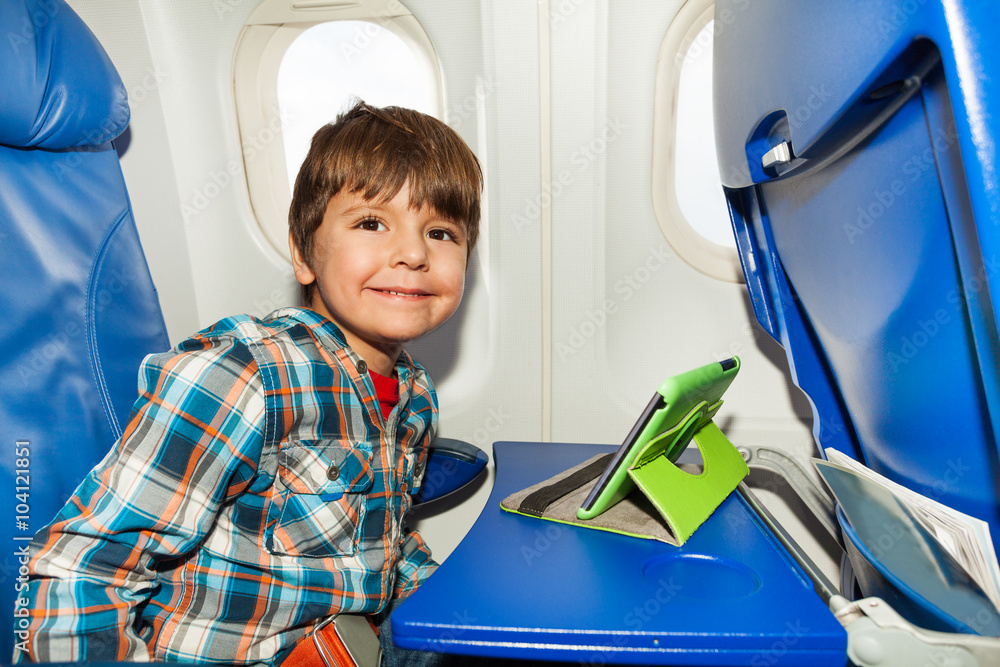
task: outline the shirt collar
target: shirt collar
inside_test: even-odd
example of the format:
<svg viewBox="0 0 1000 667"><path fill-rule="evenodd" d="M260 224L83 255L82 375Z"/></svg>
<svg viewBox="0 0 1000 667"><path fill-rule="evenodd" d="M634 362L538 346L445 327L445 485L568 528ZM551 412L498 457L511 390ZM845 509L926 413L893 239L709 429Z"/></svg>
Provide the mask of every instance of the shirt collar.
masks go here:
<svg viewBox="0 0 1000 667"><path fill-rule="evenodd" d="M276 310L266 316L264 320L290 319L298 322L306 326L314 332L320 342L335 354L340 350L347 350L353 357L357 357L356 361L361 358L349 347L340 328L332 321L315 311L307 308L297 307L285 307ZM404 348L397 360L395 367L401 381L406 377L408 380L410 368L414 365L412 359Z"/></svg>

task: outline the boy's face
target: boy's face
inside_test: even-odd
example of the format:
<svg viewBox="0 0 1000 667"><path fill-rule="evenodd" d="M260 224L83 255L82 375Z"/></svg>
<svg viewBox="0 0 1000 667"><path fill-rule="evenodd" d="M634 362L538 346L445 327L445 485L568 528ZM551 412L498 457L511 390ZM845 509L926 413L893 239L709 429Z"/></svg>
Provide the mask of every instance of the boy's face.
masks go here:
<svg viewBox="0 0 1000 667"><path fill-rule="evenodd" d="M467 241L464 226L441 217L429 206L416 210L409 208L409 186L407 182L392 200L384 204L364 199L360 194L342 191L331 199L315 236L312 263L307 262L290 238L293 263L297 280L303 284L315 283L310 307L331 320L341 328L350 346L378 373L389 375L404 344L441 326L456 310L463 296L467 257Z"/></svg>

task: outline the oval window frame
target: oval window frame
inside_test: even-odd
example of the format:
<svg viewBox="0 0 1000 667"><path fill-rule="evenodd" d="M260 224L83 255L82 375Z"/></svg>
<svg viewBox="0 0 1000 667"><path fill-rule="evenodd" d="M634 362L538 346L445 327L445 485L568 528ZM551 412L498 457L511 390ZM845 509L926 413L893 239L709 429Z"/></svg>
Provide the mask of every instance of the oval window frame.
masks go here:
<svg viewBox="0 0 1000 667"><path fill-rule="evenodd" d="M737 249L715 243L700 233L684 215L677 197L676 182L676 153L677 115L682 63L696 37L714 16L714 0L689 0L680 9L668 28L658 55L654 96L654 116L652 170L652 193L654 213L661 231L670 245L685 262L705 275L726 282L741 283L745 281Z"/></svg>

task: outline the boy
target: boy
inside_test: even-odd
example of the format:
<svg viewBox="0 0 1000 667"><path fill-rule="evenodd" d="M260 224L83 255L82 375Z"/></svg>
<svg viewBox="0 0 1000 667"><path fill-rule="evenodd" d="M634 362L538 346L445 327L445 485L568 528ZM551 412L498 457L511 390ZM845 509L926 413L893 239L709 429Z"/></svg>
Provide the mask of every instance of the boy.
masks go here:
<svg viewBox="0 0 1000 667"><path fill-rule="evenodd" d="M166 353L148 356L140 370L140 395L121 439L50 525L34 538L30 588L33 610L27 661L169 661L279 664L322 620L342 613L373 614L411 593L436 567L418 534L405 531L404 518L422 476L428 445L436 428L437 400L426 372L403 351L403 344L435 329L456 311L463 293L466 266L477 236L482 176L478 161L458 135L440 121L414 111L358 104L316 134L296 182L290 213L290 246L296 279L304 286L308 308L283 308L260 320L246 316L223 319Z"/></svg>

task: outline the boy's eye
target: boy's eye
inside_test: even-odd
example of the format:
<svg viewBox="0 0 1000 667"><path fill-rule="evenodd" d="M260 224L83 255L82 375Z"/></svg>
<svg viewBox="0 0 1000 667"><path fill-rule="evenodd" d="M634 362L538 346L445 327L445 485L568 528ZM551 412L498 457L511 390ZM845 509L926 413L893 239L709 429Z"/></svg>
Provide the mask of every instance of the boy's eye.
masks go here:
<svg viewBox="0 0 1000 667"><path fill-rule="evenodd" d="M428 237L434 240L458 242L458 239L456 233L446 229L437 228L428 232Z"/></svg>
<svg viewBox="0 0 1000 667"><path fill-rule="evenodd" d="M369 231L380 231L386 229L385 224L376 218L366 218L357 223L357 228Z"/></svg>

